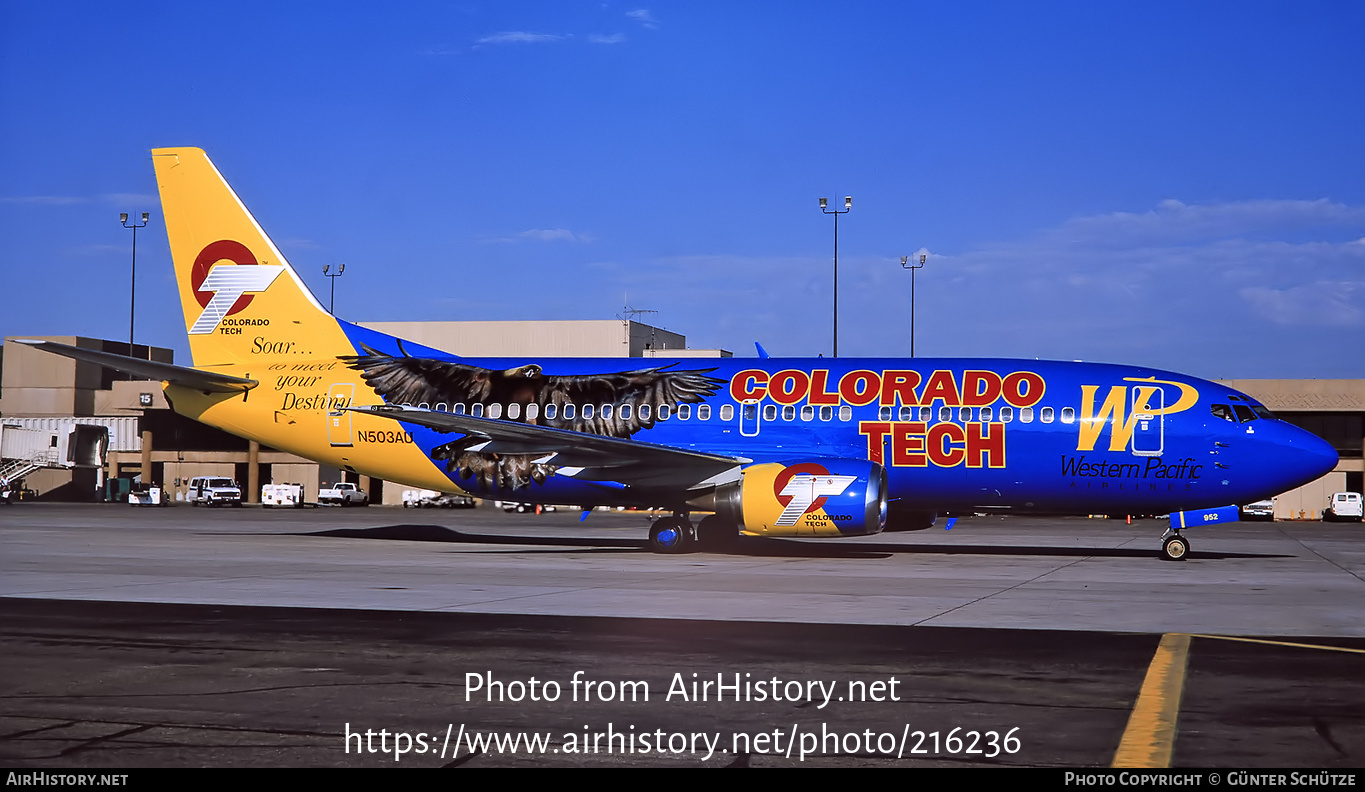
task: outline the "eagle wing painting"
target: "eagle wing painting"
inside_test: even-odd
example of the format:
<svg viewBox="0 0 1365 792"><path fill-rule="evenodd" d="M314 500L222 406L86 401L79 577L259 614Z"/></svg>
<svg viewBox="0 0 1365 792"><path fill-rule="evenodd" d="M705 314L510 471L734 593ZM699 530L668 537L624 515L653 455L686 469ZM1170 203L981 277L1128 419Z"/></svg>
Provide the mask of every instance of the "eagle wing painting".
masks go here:
<svg viewBox="0 0 1365 792"><path fill-rule="evenodd" d="M723 381L705 375L714 369L678 371L666 366L611 373L572 375L545 375L539 365L531 364L500 371L458 362L410 356L400 347L401 357L387 355L363 345L364 355L340 356L340 360L361 373L363 378L387 403L448 409L461 404L472 413L474 405L499 406L500 419L622 439L654 426L662 406L673 412L680 404L697 403L714 394ZM515 490L534 482L544 483L556 466L535 461L532 455L478 453L467 449L482 442L478 437L466 437L433 449L433 459L446 461L446 471L455 471L462 480L477 479L485 488Z"/></svg>

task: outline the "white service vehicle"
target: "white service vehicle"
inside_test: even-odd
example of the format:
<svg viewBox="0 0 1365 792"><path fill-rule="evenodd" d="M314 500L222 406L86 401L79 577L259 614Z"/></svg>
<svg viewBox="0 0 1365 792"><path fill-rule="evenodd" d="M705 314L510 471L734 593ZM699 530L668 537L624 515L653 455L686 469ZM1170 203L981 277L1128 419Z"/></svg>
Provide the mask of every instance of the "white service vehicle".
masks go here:
<svg viewBox="0 0 1365 792"><path fill-rule="evenodd" d="M191 478L186 499L192 505L219 506L223 505L242 506L242 501L241 489L234 480L225 477L202 476Z"/></svg>
<svg viewBox="0 0 1365 792"><path fill-rule="evenodd" d="M367 492L358 488L354 483L340 482L329 488L324 484L324 488L319 491L318 500L319 504L346 506L366 506L369 502Z"/></svg>
<svg viewBox="0 0 1365 792"><path fill-rule="evenodd" d="M305 493L303 484L283 483L279 484L267 484L262 486L261 501L264 508L283 507L299 508L305 505Z"/></svg>
<svg viewBox="0 0 1365 792"><path fill-rule="evenodd" d="M166 505L170 502L165 496L162 488L158 485L154 485L143 489L135 489L130 491L127 496L127 502L131 505Z"/></svg>
<svg viewBox="0 0 1365 792"><path fill-rule="evenodd" d="M1365 508L1361 494L1352 492L1339 492L1333 494L1329 499L1328 506L1323 510L1323 521L1361 521Z"/></svg>
<svg viewBox="0 0 1365 792"><path fill-rule="evenodd" d="M1241 507L1241 514L1240 516L1242 520L1262 520L1273 521L1275 504L1274 499L1264 499Z"/></svg>
<svg viewBox="0 0 1365 792"><path fill-rule="evenodd" d="M408 489L403 491L402 496L402 504L404 508L413 508L429 506L437 500L442 495L438 491L427 489Z"/></svg>

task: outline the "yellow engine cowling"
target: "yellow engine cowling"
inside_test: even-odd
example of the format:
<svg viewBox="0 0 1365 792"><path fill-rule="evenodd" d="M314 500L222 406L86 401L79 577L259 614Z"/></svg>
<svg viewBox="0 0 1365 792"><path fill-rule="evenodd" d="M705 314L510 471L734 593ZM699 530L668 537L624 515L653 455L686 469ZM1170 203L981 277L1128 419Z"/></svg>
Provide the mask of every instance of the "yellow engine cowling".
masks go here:
<svg viewBox="0 0 1365 792"><path fill-rule="evenodd" d="M885 471L881 465L870 461L847 459L821 459L788 463L761 463L744 468L742 480L721 488L716 494L717 515L738 525L743 534L761 536L854 536L880 533L885 528L887 512L887 483Z"/></svg>

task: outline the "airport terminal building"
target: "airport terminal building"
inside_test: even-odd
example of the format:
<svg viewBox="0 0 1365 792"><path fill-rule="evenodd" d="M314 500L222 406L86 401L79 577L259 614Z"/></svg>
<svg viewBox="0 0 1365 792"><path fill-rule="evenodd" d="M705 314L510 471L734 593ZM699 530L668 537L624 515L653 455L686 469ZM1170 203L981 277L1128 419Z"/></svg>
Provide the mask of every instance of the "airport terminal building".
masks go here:
<svg viewBox="0 0 1365 792"><path fill-rule="evenodd" d="M307 501L315 502L320 483L349 480L368 491L373 502L400 505L404 486L341 471L225 433L172 412L157 382L135 380L98 366L42 352L7 338L0 356L0 425L47 430L69 425L99 425L109 434L104 468L39 469L27 474L26 485L43 499L78 501L118 496L134 478L163 484L172 500L182 500L193 476L225 476L242 483L247 502L258 502L262 484L302 483ZM471 357L730 357L729 351L688 349L685 336L634 321L487 322L401 322L361 323L367 327L454 354ZM1365 379L1350 380L1231 380L1224 383L1257 398L1280 418L1308 430L1328 441L1341 457L1336 469L1325 477L1275 499L1277 519L1319 519L1330 493L1365 489ZM76 337L44 337L51 341L119 354L131 354L128 343ZM132 355L173 363L170 349L136 346Z"/></svg>

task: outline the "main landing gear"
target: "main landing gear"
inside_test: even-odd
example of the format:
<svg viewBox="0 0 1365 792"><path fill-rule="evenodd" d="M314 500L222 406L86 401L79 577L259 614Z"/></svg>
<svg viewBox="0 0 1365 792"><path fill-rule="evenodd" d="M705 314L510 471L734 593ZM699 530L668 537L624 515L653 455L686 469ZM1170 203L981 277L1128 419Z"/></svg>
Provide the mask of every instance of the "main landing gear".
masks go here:
<svg viewBox="0 0 1365 792"><path fill-rule="evenodd" d="M1167 560L1180 561L1186 558L1190 550L1189 540L1178 531L1173 529L1167 531L1162 537L1162 557Z"/></svg>
<svg viewBox="0 0 1365 792"><path fill-rule="evenodd" d="M656 552L666 554L676 554L684 552L693 542L693 528L684 515L662 518L652 524L650 530L650 542L652 549Z"/></svg>
<svg viewBox="0 0 1365 792"><path fill-rule="evenodd" d="M671 517L663 518L654 522L650 530L650 544L655 553L676 554L697 550L722 551L732 548L738 536L737 526L715 515L706 516L695 527L691 524L686 513L676 513Z"/></svg>

